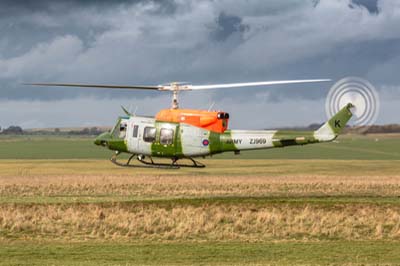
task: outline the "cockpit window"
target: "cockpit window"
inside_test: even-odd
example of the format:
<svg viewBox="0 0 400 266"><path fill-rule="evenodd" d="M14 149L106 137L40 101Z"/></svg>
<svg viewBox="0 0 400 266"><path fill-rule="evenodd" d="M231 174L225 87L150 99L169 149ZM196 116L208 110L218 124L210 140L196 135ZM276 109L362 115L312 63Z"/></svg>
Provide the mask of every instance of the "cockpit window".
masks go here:
<svg viewBox="0 0 400 266"><path fill-rule="evenodd" d="M145 127L144 129L143 140L146 142L154 142L156 138L156 128L154 127Z"/></svg>
<svg viewBox="0 0 400 266"><path fill-rule="evenodd" d="M173 139L174 131L171 129L162 128L160 132L160 144L167 145L173 144Z"/></svg>
<svg viewBox="0 0 400 266"><path fill-rule="evenodd" d="M119 130L120 128L119 138L125 138L126 135L127 123L123 121L120 123L120 127Z"/></svg>

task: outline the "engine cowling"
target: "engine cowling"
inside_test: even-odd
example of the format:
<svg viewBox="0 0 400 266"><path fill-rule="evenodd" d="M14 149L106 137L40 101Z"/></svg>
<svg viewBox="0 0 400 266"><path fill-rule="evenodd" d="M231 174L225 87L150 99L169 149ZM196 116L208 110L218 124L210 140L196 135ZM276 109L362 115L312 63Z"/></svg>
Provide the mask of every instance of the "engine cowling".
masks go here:
<svg viewBox="0 0 400 266"><path fill-rule="evenodd" d="M202 128L219 133L223 133L228 127L229 118L229 114L225 112L219 111L196 110L190 109L164 109L159 112L155 117L157 121L183 123L189 124L198 127Z"/></svg>

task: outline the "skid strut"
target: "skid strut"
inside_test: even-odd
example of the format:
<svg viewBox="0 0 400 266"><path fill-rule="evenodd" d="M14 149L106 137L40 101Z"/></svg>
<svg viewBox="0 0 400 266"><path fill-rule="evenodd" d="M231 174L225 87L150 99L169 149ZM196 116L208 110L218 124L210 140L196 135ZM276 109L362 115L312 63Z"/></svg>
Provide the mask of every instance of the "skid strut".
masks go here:
<svg viewBox="0 0 400 266"><path fill-rule="evenodd" d="M121 167L144 168L148 168L171 169L178 169L182 167L193 168L203 168L206 166L190 157L186 157L181 159L179 158L171 158L172 162L170 164L166 163L158 163L154 162L152 157L151 156L147 156L150 160L146 160L146 156L141 155L133 154L131 155L126 163L122 163L117 160L117 156L121 153L120 152L116 152L110 159L110 161L116 165ZM190 160L193 164L181 164L177 162L182 159L186 159ZM132 159L136 158L142 165L131 164Z"/></svg>

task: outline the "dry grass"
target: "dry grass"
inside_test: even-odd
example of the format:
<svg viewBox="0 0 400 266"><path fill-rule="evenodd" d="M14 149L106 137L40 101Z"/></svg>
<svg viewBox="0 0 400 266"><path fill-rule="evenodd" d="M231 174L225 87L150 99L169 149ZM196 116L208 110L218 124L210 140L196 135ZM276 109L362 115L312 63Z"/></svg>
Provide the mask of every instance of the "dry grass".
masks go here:
<svg viewBox="0 0 400 266"><path fill-rule="evenodd" d="M235 161L235 166L227 166L228 162L224 160L209 161L215 164L208 169L202 170L185 169L177 171L158 170L126 169L117 168L106 161L71 161L56 160L52 161L0 161L0 202L12 202L16 199L50 197L62 197L67 198L85 196L100 199L112 200L114 198L128 197L132 199L149 199L191 197L210 197L233 196L241 197L254 196L260 197L273 196L285 196L289 197L308 196L366 196L395 197L400 195L400 163L396 161L305 161L291 160L285 161L239 160Z"/></svg>
<svg viewBox="0 0 400 266"><path fill-rule="evenodd" d="M51 176L37 177L23 176L0 178L0 196L3 202L6 198L43 197L71 197L75 196L108 197L129 197L133 199L150 199L192 197L215 197L228 196L245 197L249 196L258 197L283 196L291 197L306 196L374 196L387 197L400 195L400 176L375 176L371 177L357 176L237 176L228 177L224 176L162 176L144 176L138 177L120 176L73 175L75 176Z"/></svg>
<svg viewBox="0 0 400 266"><path fill-rule="evenodd" d="M125 168L117 167L106 160L0 160L0 178L29 177L43 177L82 176L91 176L106 177L110 176L121 177L135 177L152 176L164 178L170 176L210 176L214 177L223 176L229 177L236 176L300 176L309 175L332 176L388 176L399 175L400 171L400 164L398 160L264 160L254 159L250 160L242 159L231 160L223 159L206 159L201 161L207 165L206 169L199 169L183 168L179 170L159 170L161 169Z"/></svg>
<svg viewBox="0 0 400 266"><path fill-rule="evenodd" d="M400 240L400 207L393 207L382 208L378 206L336 205L332 208L320 207L313 205L281 205L261 206L246 204L229 205L207 204L202 206L178 205L172 208L164 207L153 204L147 205L139 204L103 206L91 204L83 205L0 205L0 239L51 240L86 240L90 239L137 240L217 240L228 241L232 240L249 241L282 240Z"/></svg>
<svg viewBox="0 0 400 266"><path fill-rule="evenodd" d="M217 164L223 169L170 171L126 169L116 168L104 161L0 161L0 240L18 239L75 241L96 240L216 241L321 240L400 240L400 205L396 199L400 194L399 164L395 161L330 161L323 164L315 161L239 161L233 166L227 166L228 161L218 160ZM393 198L392 204L357 203L353 202L339 204L334 197L329 204L310 203L306 198L315 196L326 198L337 196ZM271 196L303 199L298 202L246 201L245 198ZM201 201L180 201L175 198L201 198ZM56 204L52 204L51 198L63 198ZM139 201L139 199L164 199L161 201ZM230 197L225 201L212 200L219 197ZM334 176L332 168L342 173ZM131 202L123 202L127 197Z"/></svg>

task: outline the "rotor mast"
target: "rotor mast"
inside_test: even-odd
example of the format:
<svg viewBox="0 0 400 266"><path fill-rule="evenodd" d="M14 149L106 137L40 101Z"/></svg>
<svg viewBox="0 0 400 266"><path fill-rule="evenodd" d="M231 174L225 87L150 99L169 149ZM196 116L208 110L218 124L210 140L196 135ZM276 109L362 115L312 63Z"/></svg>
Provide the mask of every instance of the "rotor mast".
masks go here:
<svg viewBox="0 0 400 266"><path fill-rule="evenodd" d="M179 109L178 93L179 89L180 88L178 83L174 82L175 83L171 83L172 93L173 93L172 98L172 103L171 108L174 109Z"/></svg>
<svg viewBox="0 0 400 266"><path fill-rule="evenodd" d="M158 85L160 86L160 90L170 91L172 92L172 96L171 109L175 109L173 110L179 109L179 103L178 96L180 91L187 91L192 90L193 85L187 83L177 82L172 82L167 85Z"/></svg>

